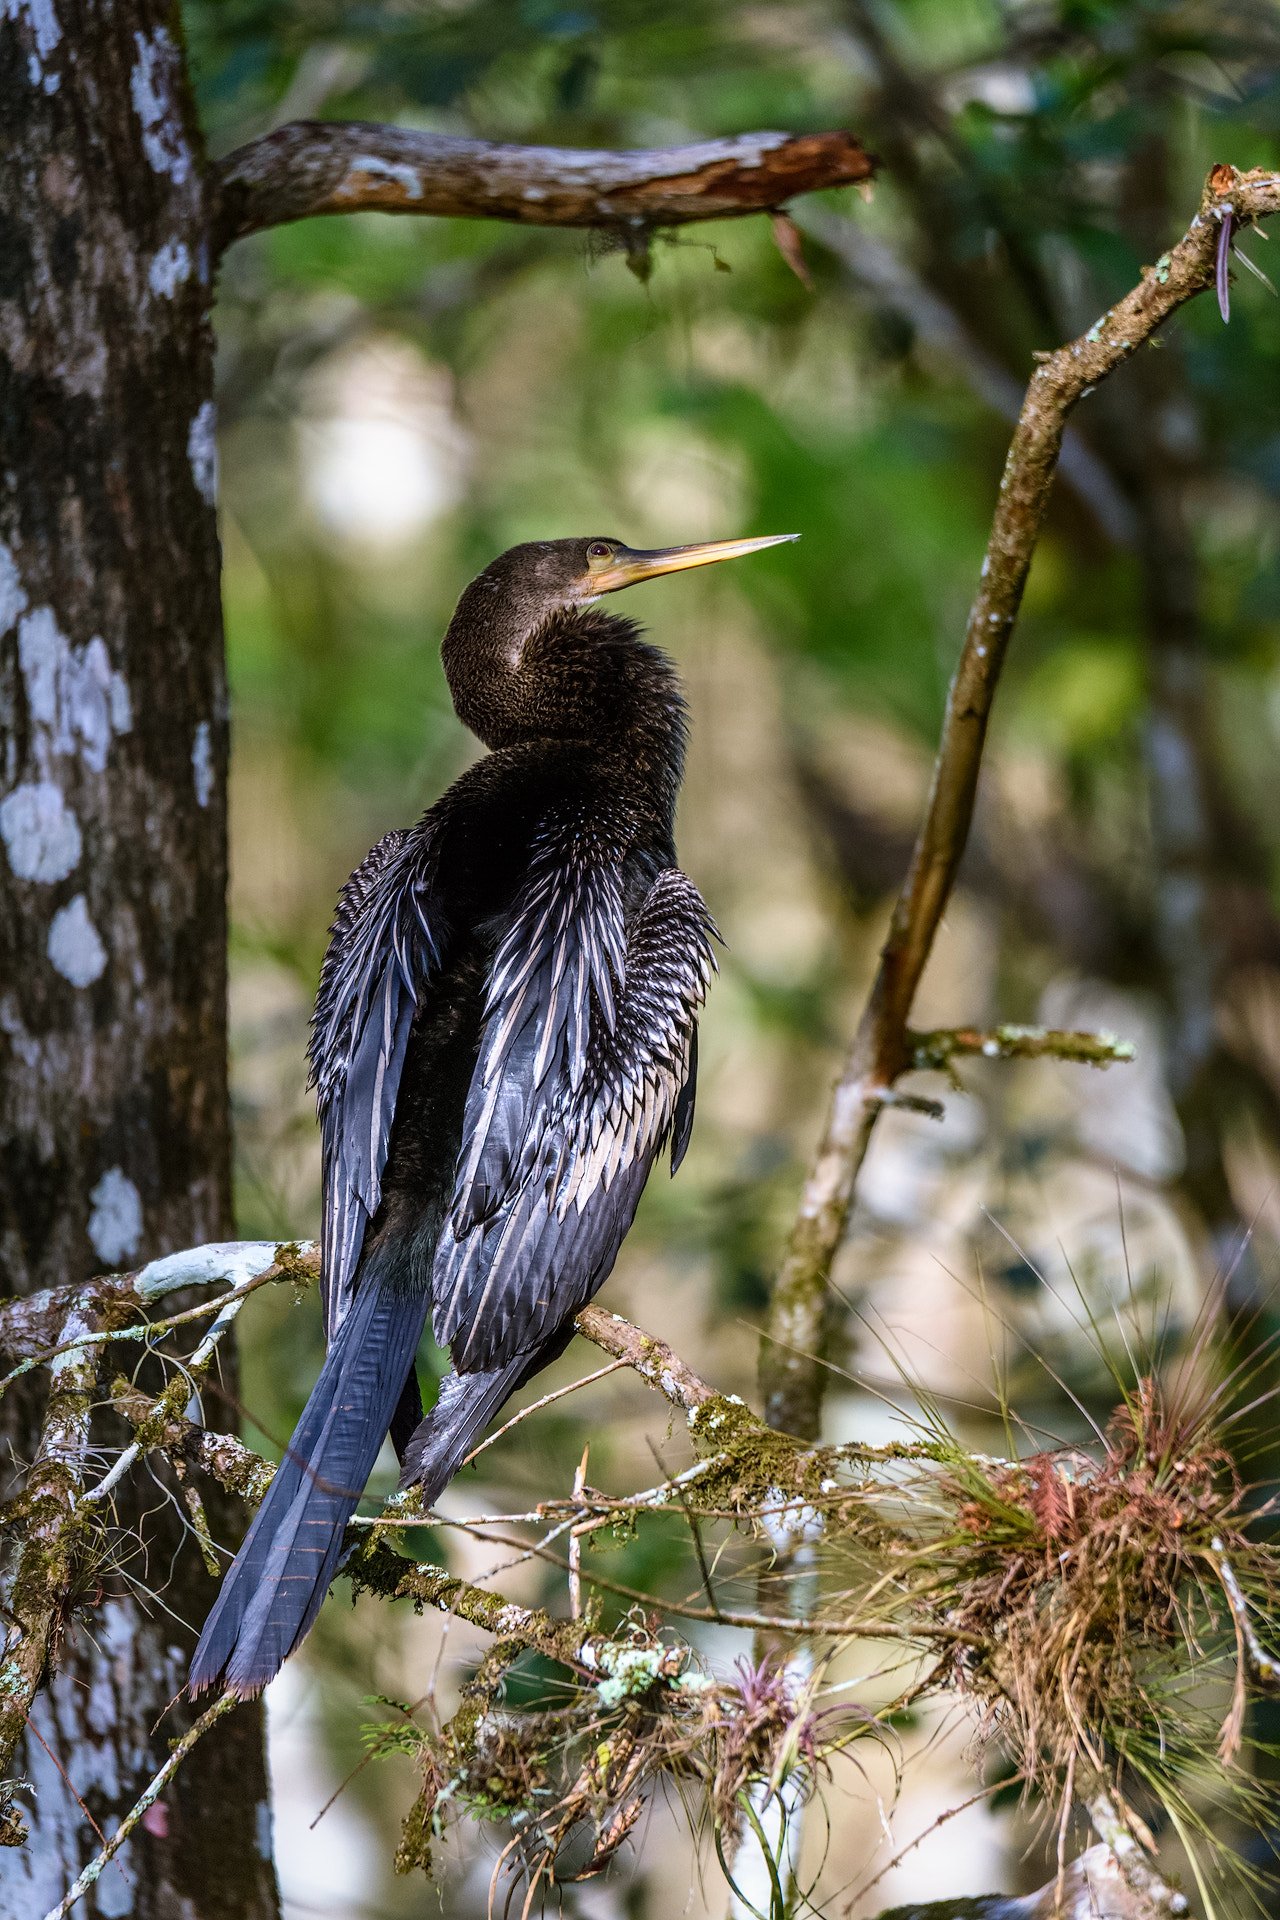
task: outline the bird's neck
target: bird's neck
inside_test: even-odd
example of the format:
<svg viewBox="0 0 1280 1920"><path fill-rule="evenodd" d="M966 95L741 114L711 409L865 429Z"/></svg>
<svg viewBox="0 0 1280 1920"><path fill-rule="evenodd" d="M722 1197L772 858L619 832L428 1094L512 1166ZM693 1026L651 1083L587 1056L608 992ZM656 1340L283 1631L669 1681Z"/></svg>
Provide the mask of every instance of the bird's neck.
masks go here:
<svg viewBox="0 0 1280 1920"><path fill-rule="evenodd" d="M488 746L495 749L540 742L558 745L569 759L580 754L612 765L619 785L643 794L669 826L683 769L686 713L674 667L662 652L644 642L632 622L593 607L557 611L523 632L501 603L466 609L466 595L443 642L442 656L457 716Z"/></svg>

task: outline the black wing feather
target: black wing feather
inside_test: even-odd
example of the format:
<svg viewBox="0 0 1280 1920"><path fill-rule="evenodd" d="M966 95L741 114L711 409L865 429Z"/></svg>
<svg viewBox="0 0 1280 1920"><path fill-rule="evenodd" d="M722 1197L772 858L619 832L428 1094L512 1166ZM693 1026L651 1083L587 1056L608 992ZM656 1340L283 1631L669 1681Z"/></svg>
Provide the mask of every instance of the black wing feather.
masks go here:
<svg viewBox="0 0 1280 1920"><path fill-rule="evenodd" d="M309 1049L321 1128L323 1176L322 1265L326 1332L331 1341L349 1306L366 1227L377 1208L410 1028L420 993L443 962L446 926L435 882L436 863L432 825L426 820L413 830L390 832L368 855L343 887L321 976Z"/></svg>
<svg viewBox="0 0 1280 1920"><path fill-rule="evenodd" d="M591 1297L611 1269L654 1160L679 1118L682 1151L692 1108L681 1104L691 1076L696 1017L713 969L708 912L692 883L675 868L659 873L625 932L616 867L579 838L548 834L492 968L480 1054L470 1089L454 1204L437 1248L433 1285L436 1338L451 1346L458 1371L497 1368L547 1337Z"/></svg>

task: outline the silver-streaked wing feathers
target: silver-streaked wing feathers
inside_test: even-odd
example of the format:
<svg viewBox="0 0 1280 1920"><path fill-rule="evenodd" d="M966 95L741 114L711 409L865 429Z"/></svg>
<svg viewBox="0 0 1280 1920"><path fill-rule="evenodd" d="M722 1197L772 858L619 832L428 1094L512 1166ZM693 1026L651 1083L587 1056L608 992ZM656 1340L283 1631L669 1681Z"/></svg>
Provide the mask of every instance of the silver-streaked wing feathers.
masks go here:
<svg viewBox="0 0 1280 1920"><path fill-rule="evenodd" d="M367 856L342 889L321 976L309 1049L321 1128L323 1177L322 1266L326 1334L330 1342L349 1307L366 1226L377 1209L408 1038L419 994L441 963L445 936L443 917L433 887L435 860L430 826L389 833Z"/></svg>
<svg viewBox="0 0 1280 1920"><path fill-rule="evenodd" d="M691 1120L696 1017L714 967L709 915L693 884L675 868L659 873L626 930L613 863L594 858L592 846L555 835L539 857L492 969L479 1059L470 1090L454 1204L438 1245L434 1275L434 1331L461 1371L497 1367L546 1337L591 1297L611 1269L654 1160L668 1136L682 1153Z"/></svg>

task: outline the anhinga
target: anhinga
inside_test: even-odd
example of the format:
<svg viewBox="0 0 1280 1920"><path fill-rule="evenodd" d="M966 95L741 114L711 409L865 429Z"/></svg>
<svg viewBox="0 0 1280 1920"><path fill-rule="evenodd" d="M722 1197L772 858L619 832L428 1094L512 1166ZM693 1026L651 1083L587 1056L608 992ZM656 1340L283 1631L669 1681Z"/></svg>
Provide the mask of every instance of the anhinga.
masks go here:
<svg viewBox="0 0 1280 1920"><path fill-rule="evenodd" d="M343 888L320 981L309 1048L324 1150L322 1255L327 1361L206 1626L189 1674L193 1692L220 1681L247 1695L266 1685L310 1628L334 1574L346 1525L389 1430L402 1465L401 1483L433 1502L509 1395L566 1349L576 1315L608 1277L653 1163L669 1139L674 1173L688 1145L694 1107L697 1013L712 972L711 923L698 891L676 866L672 824L684 760L685 712L673 666L629 621L596 608L598 597L661 574L750 553L776 539L743 539L643 552L603 538L526 543L500 556L462 594L441 651L456 713L489 749L411 829L387 834ZM425 1419L413 1361L428 1313L454 1364Z"/></svg>

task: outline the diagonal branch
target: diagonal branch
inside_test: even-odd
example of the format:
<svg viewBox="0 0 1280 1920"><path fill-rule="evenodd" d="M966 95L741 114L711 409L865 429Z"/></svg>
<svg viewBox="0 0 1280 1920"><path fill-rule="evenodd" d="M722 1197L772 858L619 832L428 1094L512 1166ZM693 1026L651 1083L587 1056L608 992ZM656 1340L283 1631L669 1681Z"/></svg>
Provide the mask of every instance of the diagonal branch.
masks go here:
<svg viewBox="0 0 1280 1920"><path fill-rule="evenodd" d="M842 131L795 135L766 131L672 148L616 152L520 146L457 138L375 123L298 121L236 149L220 164L214 222L215 250L256 231L314 215L368 210L498 219L525 224L615 230L640 253L653 229L773 209L794 195L870 180L877 164L853 135Z"/></svg>
<svg viewBox="0 0 1280 1920"><path fill-rule="evenodd" d="M1190 229L1087 334L1042 359L1028 387L1007 460L979 584L948 702L929 801L870 994L801 1198L797 1219L774 1291L761 1360L761 1379L769 1425L805 1438L817 1437L823 1379L819 1360L831 1264L844 1231L854 1187L874 1126L898 1078L913 1065L906 1022L967 842L991 707L1053 484L1067 419L1077 403L1135 353L1179 306L1214 284L1219 237L1226 221L1245 222L1280 211L1280 175L1219 165L1211 170Z"/></svg>

